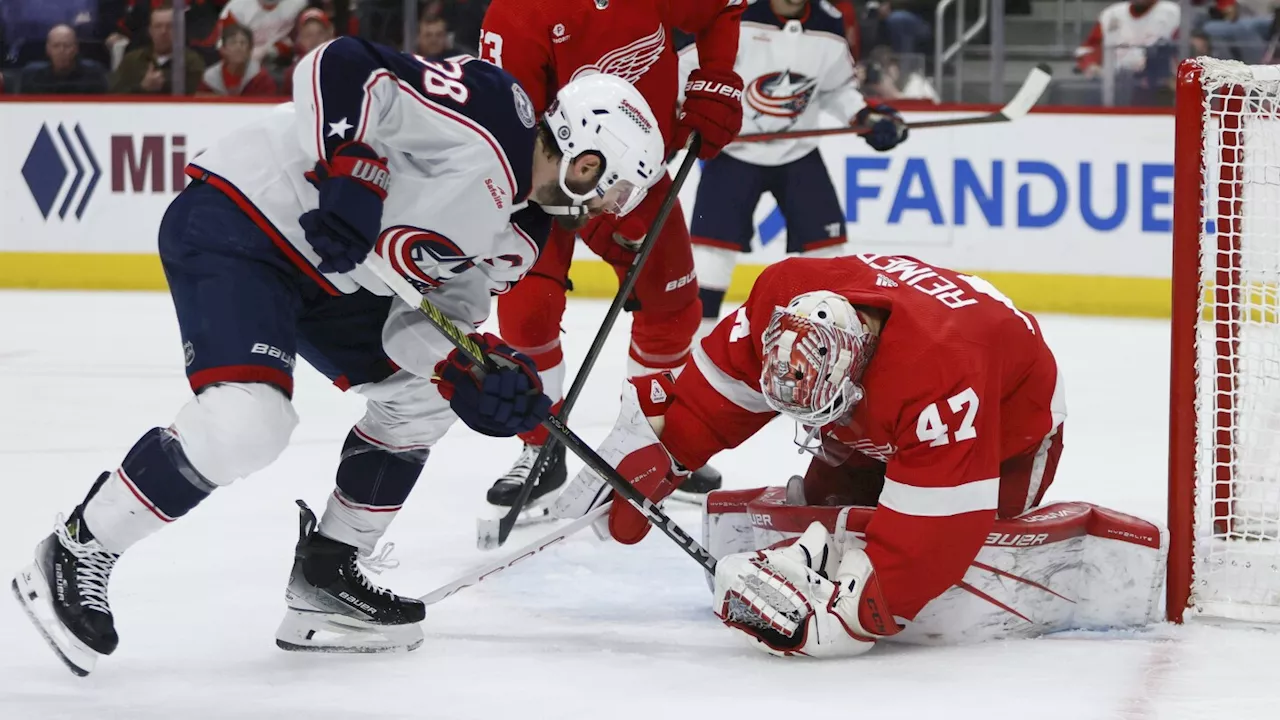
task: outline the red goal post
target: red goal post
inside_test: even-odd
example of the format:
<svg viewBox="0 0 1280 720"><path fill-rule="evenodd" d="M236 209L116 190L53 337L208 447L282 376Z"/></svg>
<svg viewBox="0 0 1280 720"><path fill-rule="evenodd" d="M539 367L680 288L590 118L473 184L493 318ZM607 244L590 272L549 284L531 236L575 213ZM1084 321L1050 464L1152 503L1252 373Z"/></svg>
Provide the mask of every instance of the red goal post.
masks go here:
<svg viewBox="0 0 1280 720"><path fill-rule="evenodd" d="M1167 616L1176 623L1189 615L1257 622L1280 622L1280 296L1280 66L1248 66L1232 61L1198 58L1183 61L1177 77L1173 244L1169 472L1169 552Z"/></svg>

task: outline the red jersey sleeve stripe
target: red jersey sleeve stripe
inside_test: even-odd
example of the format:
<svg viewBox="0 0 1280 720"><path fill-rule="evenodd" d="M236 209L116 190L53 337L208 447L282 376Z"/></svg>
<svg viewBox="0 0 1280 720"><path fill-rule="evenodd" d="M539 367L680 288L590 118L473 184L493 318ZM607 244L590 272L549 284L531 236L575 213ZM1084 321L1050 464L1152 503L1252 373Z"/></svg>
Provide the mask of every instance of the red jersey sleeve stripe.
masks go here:
<svg viewBox="0 0 1280 720"><path fill-rule="evenodd" d="M692 355L694 363L710 386L718 393L733 404L751 413L773 413L773 409L766 403L763 394L742 381L727 374L714 363L700 344L696 344Z"/></svg>
<svg viewBox="0 0 1280 720"><path fill-rule="evenodd" d="M922 487L909 485L892 480L886 476L884 487L879 499L879 504L900 514L921 517L948 517L973 512L994 510L998 507L1000 481L998 477L979 480L952 487Z"/></svg>

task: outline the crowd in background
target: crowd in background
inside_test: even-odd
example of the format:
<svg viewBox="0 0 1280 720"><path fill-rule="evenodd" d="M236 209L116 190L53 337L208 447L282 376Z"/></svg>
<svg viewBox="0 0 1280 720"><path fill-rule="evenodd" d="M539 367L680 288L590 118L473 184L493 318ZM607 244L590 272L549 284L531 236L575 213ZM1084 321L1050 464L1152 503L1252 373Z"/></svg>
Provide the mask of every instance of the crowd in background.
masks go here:
<svg viewBox="0 0 1280 720"><path fill-rule="evenodd" d="M291 93L291 68L304 53L336 35L350 34L404 48L404 0L185 0L185 48L174 48L174 12L168 0L3 0L0 4L0 92L8 94L173 94L174 53L182 52L182 91L189 95L284 97ZM934 49L936 0L828 0L841 13L864 93L879 98L938 98L929 77ZM1171 0L1122 0L1105 9L1085 35L1076 54L1076 74L1081 78L1120 77L1137 87L1171 91L1182 23L1182 6ZM1190 52L1259 63L1275 62L1280 31L1280 0L1192 0ZM488 0L426 0L419 3L417 30L411 46L422 56L436 59L459 53L473 54ZM1033 0L1005 0L1009 14L1026 14Z"/></svg>

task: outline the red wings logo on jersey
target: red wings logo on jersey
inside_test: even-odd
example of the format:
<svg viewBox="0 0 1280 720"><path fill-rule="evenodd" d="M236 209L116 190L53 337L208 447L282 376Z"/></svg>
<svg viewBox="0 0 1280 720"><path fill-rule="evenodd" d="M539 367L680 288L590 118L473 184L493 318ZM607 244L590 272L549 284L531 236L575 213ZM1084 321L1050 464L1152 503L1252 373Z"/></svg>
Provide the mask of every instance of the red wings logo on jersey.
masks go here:
<svg viewBox="0 0 1280 720"><path fill-rule="evenodd" d="M475 257L465 254L459 246L450 239L436 232L409 226L395 226L383 232L379 238L377 252L388 261L395 271L407 279L421 292L425 294L450 279L475 266Z"/></svg>
<svg viewBox="0 0 1280 720"><path fill-rule="evenodd" d="M627 45L604 54L595 63L577 68L570 78L571 82L582 76L596 72L617 76L633 84L649 70L661 56L666 47L665 28L660 24L654 32Z"/></svg>

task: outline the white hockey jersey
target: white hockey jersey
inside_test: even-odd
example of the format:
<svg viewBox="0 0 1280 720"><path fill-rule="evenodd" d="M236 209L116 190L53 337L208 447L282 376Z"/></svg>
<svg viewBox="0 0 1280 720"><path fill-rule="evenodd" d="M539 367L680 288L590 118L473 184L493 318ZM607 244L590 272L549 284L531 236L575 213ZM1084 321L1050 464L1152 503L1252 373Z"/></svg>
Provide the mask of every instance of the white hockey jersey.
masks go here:
<svg viewBox="0 0 1280 720"><path fill-rule="evenodd" d="M316 268L320 261L298 222L299 215L318 207L318 191L303 175L345 142L362 141L387 158L391 179L383 212L379 251L450 317L474 328L488 316L492 294L502 294L526 273L540 250L532 238L546 235L541 228L520 228L517 222L545 222L545 214L524 210L530 190L535 132L533 105L517 81L492 64L465 56L439 62L426 61L354 38L342 37L319 47L300 62L294 73L294 102L280 106L263 119L234 131L194 158L186 174L214 185L231 197L300 270L331 294L351 293L363 287L379 295L391 295L391 290L363 266L345 274L321 274Z"/></svg>
<svg viewBox="0 0 1280 720"><path fill-rule="evenodd" d="M270 53L287 58L292 52L291 35L294 29L296 18L307 6L306 0L281 0L273 7L266 7L258 0L228 0L222 11L219 21L220 26L231 23L246 27L253 33L254 41L253 58L260 60Z"/></svg>
<svg viewBox="0 0 1280 720"><path fill-rule="evenodd" d="M846 39L840 13L825 0L810 2L801 18L789 19L776 16L767 0L754 0L742 14L738 52L734 69L744 82L742 134L810 129L819 127L823 109L846 125L866 103L855 85L853 62ZM722 151L738 160L758 165L775 166L789 163L811 152L818 144L818 138L730 144ZM681 86L698 63L696 45L691 45L680 53Z"/></svg>

